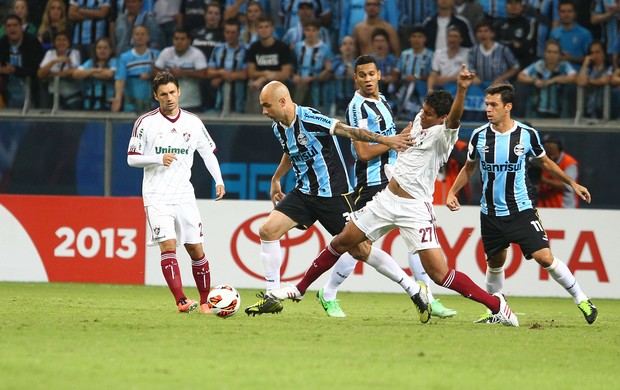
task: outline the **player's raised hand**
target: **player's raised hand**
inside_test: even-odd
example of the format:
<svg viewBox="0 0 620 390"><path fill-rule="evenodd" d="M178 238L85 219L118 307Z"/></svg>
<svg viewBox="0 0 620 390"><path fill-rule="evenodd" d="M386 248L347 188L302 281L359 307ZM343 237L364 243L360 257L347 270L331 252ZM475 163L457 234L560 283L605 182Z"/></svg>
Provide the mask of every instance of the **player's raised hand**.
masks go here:
<svg viewBox="0 0 620 390"><path fill-rule="evenodd" d="M454 194L448 194L446 200L446 206L452 211L456 211L460 209L460 204L457 198Z"/></svg>
<svg viewBox="0 0 620 390"><path fill-rule="evenodd" d="M402 134L402 133L394 136L390 136L382 137L379 142L399 152L404 151L415 145L415 138L410 133Z"/></svg>
<svg viewBox="0 0 620 390"><path fill-rule="evenodd" d="M225 187L223 184L219 184L221 185L216 185L216 196L215 201L221 200L224 196L226 194Z"/></svg>
<svg viewBox="0 0 620 390"><path fill-rule="evenodd" d="M466 64L462 64L460 72L457 78L457 83L459 87L465 88L469 88L469 87L472 83L476 77L475 73L469 71Z"/></svg>

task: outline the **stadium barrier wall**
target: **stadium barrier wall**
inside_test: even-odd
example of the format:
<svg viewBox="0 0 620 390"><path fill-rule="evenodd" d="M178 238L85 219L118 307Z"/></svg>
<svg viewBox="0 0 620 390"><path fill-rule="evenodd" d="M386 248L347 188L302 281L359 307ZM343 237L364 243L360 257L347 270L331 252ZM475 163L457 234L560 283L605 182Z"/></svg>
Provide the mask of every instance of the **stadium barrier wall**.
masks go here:
<svg viewBox="0 0 620 390"><path fill-rule="evenodd" d="M0 261L0 281L76 282L166 285L161 273L159 248L147 247L148 235L141 199L136 197L88 197L0 195L0 243L4 251ZM539 213L547 231L554 254L568 264L586 293L593 298L620 298L620 265L616 260L617 229L613 228L620 217L620 211L540 209ZM257 230L272 209L270 201L199 200L198 204L203 221L205 237L205 250L210 263L212 284L227 283L239 288L263 289L262 264L259 258L260 242ZM479 285L484 286L485 259L479 234L479 208L471 206L454 213L442 206L435 209L438 220L437 234L449 265L467 273ZM535 263L524 259L519 249L512 246L506 266L505 294L519 296L566 296L566 292ZM318 225L306 231L293 230L283 238L283 281L294 282L300 279L313 258L330 240L331 236ZM400 288L361 262L342 286L342 291L400 292ZM395 230L374 244L391 254L409 274L405 245ZM188 256L183 248L179 248L178 255L184 285L190 286L194 283ZM433 292L440 294L452 292L434 285ZM326 279L325 275L310 288L319 289Z"/></svg>

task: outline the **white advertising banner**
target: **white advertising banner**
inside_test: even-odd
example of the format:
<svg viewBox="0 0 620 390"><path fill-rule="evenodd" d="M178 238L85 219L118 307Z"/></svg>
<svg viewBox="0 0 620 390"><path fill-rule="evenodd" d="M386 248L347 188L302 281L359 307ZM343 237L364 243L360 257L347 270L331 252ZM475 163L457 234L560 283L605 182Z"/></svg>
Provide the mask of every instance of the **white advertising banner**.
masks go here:
<svg viewBox="0 0 620 390"><path fill-rule="evenodd" d="M551 248L555 256L564 261L574 273L585 293L592 298L620 298L620 266L615 245L620 238L617 222L620 218L620 211L602 210L539 209L539 213L550 240ZM264 289L258 230L272 208L269 201L225 201L199 200L198 204L204 225L206 254L210 263L212 284L228 283L238 288ZM444 205L435 208L438 222L438 236L449 266L466 273L479 285L484 288L485 258L480 238L479 207L463 207L459 212L450 212ZM509 251L504 293L517 296L567 296L566 292L535 262L524 259L518 247L513 246ZM332 238L318 224L306 231L293 229L281 241L283 258L282 281L296 283L316 256ZM372 267L360 263L354 272L342 285L342 291L401 292L400 287L375 271ZM409 273L406 248L397 231L393 231L374 244L388 252ZM157 247L149 247L146 251L145 284L165 285L159 263L159 251ZM184 285L193 285L189 259L183 248L177 250ZM317 291L324 283L328 275L324 275L309 288ZM433 285L435 295L453 292ZM2 229L11 229L3 225Z"/></svg>

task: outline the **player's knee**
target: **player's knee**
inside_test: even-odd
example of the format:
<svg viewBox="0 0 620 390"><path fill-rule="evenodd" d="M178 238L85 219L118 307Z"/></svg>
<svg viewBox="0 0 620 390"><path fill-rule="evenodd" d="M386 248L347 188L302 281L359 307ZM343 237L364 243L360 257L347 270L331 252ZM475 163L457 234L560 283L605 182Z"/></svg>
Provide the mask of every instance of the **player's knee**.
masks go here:
<svg viewBox="0 0 620 390"><path fill-rule="evenodd" d="M259 236L262 241L274 241L279 239L277 226L271 223L265 223L259 227Z"/></svg>

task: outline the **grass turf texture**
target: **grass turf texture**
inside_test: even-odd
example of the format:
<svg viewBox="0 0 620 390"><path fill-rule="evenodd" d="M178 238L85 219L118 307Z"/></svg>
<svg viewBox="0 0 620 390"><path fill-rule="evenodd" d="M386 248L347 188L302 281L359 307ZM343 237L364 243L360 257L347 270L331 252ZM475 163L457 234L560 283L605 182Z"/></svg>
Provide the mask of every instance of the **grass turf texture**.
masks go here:
<svg viewBox="0 0 620 390"><path fill-rule="evenodd" d="M111 389L115 388L156 389L214 388L229 389L354 389L381 388L468 389L494 388L511 389L543 388L548 389L618 389L620 301L596 299L600 317L592 326L586 323L581 313L569 298L509 298L509 304L519 316L521 328L471 323L484 312L483 306L458 296L441 296L444 305L458 310L458 315L450 319L431 319L428 324L421 324L409 299L402 294L340 293L341 305L349 317L342 319L328 318L310 290L302 303L285 302L285 310L279 315L246 316L242 309L256 301L255 291L241 290L242 308L233 318L223 319L197 313L179 314L166 287L48 283L0 283L0 389L65 389L70 388ZM190 297L197 295L193 288L185 288Z"/></svg>

